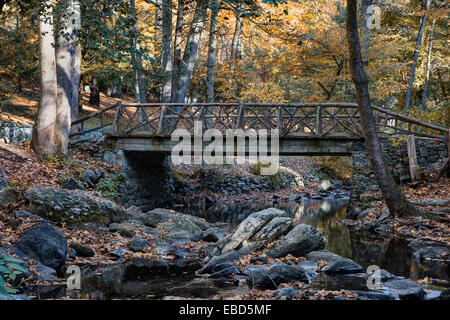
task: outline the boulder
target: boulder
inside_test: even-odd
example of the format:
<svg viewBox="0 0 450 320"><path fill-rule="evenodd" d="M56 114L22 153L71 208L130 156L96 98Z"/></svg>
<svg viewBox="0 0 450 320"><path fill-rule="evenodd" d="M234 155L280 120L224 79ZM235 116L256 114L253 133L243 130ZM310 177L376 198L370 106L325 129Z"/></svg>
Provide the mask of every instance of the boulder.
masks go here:
<svg viewBox="0 0 450 320"><path fill-rule="evenodd" d="M285 287L287 288L280 289L277 294L276 299L279 300L291 300L296 298L297 297L301 296L301 292L299 288L295 287Z"/></svg>
<svg viewBox="0 0 450 320"><path fill-rule="evenodd" d="M93 249L78 242L71 242L70 244L70 248L73 248L76 252L78 257L92 257L96 254L95 253Z"/></svg>
<svg viewBox="0 0 450 320"><path fill-rule="evenodd" d="M141 252L145 250L148 246L149 245L147 241L147 240L144 239L139 237L136 237L130 242L129 247L131 251L137 252Z"/></svg>
<svg viewBox="0 0 450 320"><path fill-rule="evenodd" d="M124 257L128 252L128 251L122 248L119 248L111 252L110 253L111 256L118 258Z"/></svg>
<svg viewBox="0 0 450 320"><path fill-rule="evenodd" d="M92 222L101 225L107 225L112 222L119 222L127 219L126 211L111 201L95 196L92 192L80 191L78 190L74 191L40 186L28 189L24 193L24 197L31 202L28 209L31 213L39 215L51 221L59 222L63 222L69 225L79 223Z"/></svg>
<svg viewBox="0 0 450 320"><path fill-rule="evenodd" d="M46 220L39 216L35 215L32 214L27 211L23 210L19 210L14 212L14 216L17 218L29 218L38 221L45 222Z"/></svg>
<svg viewBox="0 0 450 320"><path fill-rule="evenodd" d="M219 256L215 256L208 261L208 263L199 270L199 274L203 274L212 273L214 269L216 266L225 262L230 262L236 260L240 259L239 258L242 254L237 251L233 250Z"/></svg>
<svg viewBox="0 0 450 320"><path fill-rule="evenodd" d="M397 296L402 300L416 300L423 299L426 293L421 286L410 280L406 279L402 279L398 280L394 280L383 283L382 289L392 294L396 297Z"/></svg>
<svg viewBox="0 0 450 320"><path fill-rule="evenodd" d="M303 256L312 251L317 250L323 249L325 242L323 235L315 228L309 225L303 224L299 224L292 229L289 233L282 238L272 247L267 251L267 255L272 258L278 258L286 256L287 254L291 254L298 257Z"/></svg>
<svg viewBox="0 0 450 320"><path fill-rule="evenodd" d="M413 255L417 261L432 260L437 260L441 261L446 258L449 254L449 252L448 248L440 246L429 246L421 248L419 250L415 251Z"/></svg>
<svg viewBox="0 0 450 320"><path fill-rule="evenodd" d="M198 226L192 222L188 220L175 220L171 221L162 223L158 225L168 232L164 237L165 239L170 240L196 241L200 239L203 234L202 230Z"/></svg>
<svg viewBox="0 0 450 320"><path fill-rule="evenodd" d="M306 273L302 268L298 267L291 266L284 264L279 264L281 265L276 265L268 269L258 268L249 272L246 279L247 284L250 288L263 289L276 289L279 284L294 281L302 281L309 282L309 279Z"/></svg>
<svg viewBox="0 0 450 320"><path fill-rule="evenodd" d="M285 233L288 230L292 223L292 219L288 217L275 217L260 230L252 237L251 237L250 241L255 242L261 242L268 243L274 240Z"/></svg>
<svg viewBox="0 0 450 320"><path fill-rule="evenodd" d="M0 187L0 207L16 201L17 201L18 197L16 193L11 187L8 186L2 189Z"/></svg>
<svg viewBox="0 0 450 320"><path fill-rule="evenodd" d="M321 192L324 192L329 191L333 189L333 184L328 180L323 180L318 189L320 193Z"/></svg>
<svg viewBox="0 0 450 320"><path fill-rule="evenodd" d="M70 178L62 187L63 189L72 190L77 190L81 189L81 188L77 182L72 178Z"/></svg>
<svg viewBox="0 0 450 320"><path fill-rule="evenodd" d="M284 215L284 211L274 208L270 208L257 212L253 213L246 218L237 228L233 235L231 236L230 240L225 246L222 251L224 253L235 249L241 245L244 240L248 240L266 225L270 221L274 218Z"/></svg>
<svg viewBox="0 0 450 320"><path fill-rule="evenodd" d="M160 224L168 222L187 221L195 225L202 230L206 230L215 226L212 224L207 222L203 219L186 214L180 213L173 210L167 209L157 208L146 213L133 215L133 219L139 220L143 222L147 226L155 228L159 226Z"/></svg>
<svg viewBox="0 0 450 320"><path fill-rule="evenodd" d="M212 271L211 277L217 278L222 277L227 277L232 275L233 274L239 274L240 272L238 268L230 261L226 261L215 266Z"/></svg>
<svg viewBox="0 0 450 320"><path fill-rule="evenodd" d="M39 261L43 264L56 270L60 270L63 265L65 264L67 252L67 241L63 234L47 223L32 227L23 234L17 246L17 248L30 257Z"/></svg>
<svg viewBox="0 0 450 320"><path fill-rule="evenodd" d="M355 262L349 259L345 258L333 253L326 250L315 251L311 252L306 255L306 259L309 261L319 262L320 261L326 261L327 265L322 268L322 272L330 274L339 274L354 273L358 273L363 271L363 267Z"/></svg>

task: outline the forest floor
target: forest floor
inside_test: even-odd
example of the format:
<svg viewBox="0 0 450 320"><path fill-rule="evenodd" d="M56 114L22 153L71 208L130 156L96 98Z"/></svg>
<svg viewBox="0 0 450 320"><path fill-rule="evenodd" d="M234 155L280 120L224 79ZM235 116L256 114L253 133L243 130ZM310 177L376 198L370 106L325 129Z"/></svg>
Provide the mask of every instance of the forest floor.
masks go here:
<svg viewBox="0 0 450 320"><path fill-rule="evenodd" d="M11 122L25 124L33 124L36 118L39 101L39 89L35 87L29 86L24 88L22 92L18 93L14 93L5 100L0 102L0 122ZM81 104L82 110L79 116L81 117L118 102L119 101L130 102L134 102L134 98L128 95L124 95L122 99L109 97L102 93L100 93L100 109L94 107L89 104L89 94L82 90L80 104ZM93 127L97 125L96 119L90 119L84 123L85 125ZM114 110L106 113L106 117L110 116L112 119L114 115Z"/></svg>

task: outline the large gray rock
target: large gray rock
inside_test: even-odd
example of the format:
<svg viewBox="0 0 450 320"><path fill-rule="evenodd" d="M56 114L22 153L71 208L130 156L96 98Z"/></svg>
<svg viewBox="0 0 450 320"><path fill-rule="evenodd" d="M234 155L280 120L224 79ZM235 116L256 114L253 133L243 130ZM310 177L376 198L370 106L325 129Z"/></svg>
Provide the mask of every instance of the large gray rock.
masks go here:
<svg viewBox="0 0 450 320"><path fill-rule="evenodd" d="M147 240L144 239L139 237L136 237L131 241L129 245L130 249L131 250L135 252L141 252L145 250L148 246L149 245Z"/></svg>
<svg viewBox="0 0 450 320"><path fill-rule="evenodd" d="M333 253L326 250L322 250L318 251L313 251L306 255L307 260L317 262L322 261L326 261L327 265L322 268L323 273L334 274L358 273L363 271L363 267L355 262L349 259L345 258Z"/></svg>
<svg viewBox="0 0 450 320"><path fill-rule="evenodd" d="M310 252L315 250L319 250L324 248L325 242L323 235L315 228L309 225L303 224L299 224L292 229L288 234L281 239L271 248L267 251L267 255L272 258L278 258L286 256L287 254L291 254L294 256L303 256Z"/></svg>
<svg viewBox="0 0 450 320"><path fill-rule="evenodd" d="M34 188L31 188L24 192L25 198L30 201L30 205L28 211L43 217L51 221L59 222L63 222L70 225L79 223L92 222L101 225L107 225L112 222L120 222L127 219L126 211L111 201L95 196L92 192L80 191L73 191L39 186Z"/></svg>
<svg viewBox="0 0 450 320"><path fill-rule="evenodd" d="M301 268L282 264L280 265L276 265L268 269L257 268L249 272L246 279L247 284L250 288L263 289L276 289L279 284L294 281L302 281L309 282L309 278L306 272Z"/></svg>
<svg viewBox="0 0 450 320"><path fill-rule="evenodd" d="M18 198L16 192L10 187L8 186L2 189L0 187L0 207L16 201L17 201Z"/></svg>
<svg viewBox="0 0 450 320"><path fill-rule="evenodd" d="M230 262L236 260L240 259L239 258L242 254L237 251L233 250L219 256L215 256L209 260L207 264L199 270L199 274L203 274L212 273L214 269L216 266L226 262Z"/></svg>
<svg viewBox="0 0 450 320"><path fill-rule="evenodd" d="M421 286L410 280L406 279L402 279L398 280L394 280L383 283L382 289L392 294L396 297L397 296L402 300L414 300L423 299L426 293Z"/></svg>
<svg viewBox="0 0 450 320"><path fill-rule="evenodd" d="M32 227L23 234L17 246L17 248L30 257L39 261L43 264L56 270L60 270L63 265L65 264L67 252L67 241L63 234L47 223Z"/></svg>
<svg viewBox="0 0 450 320"><path fill-rule="evenodd" d="M243 241L249 239L259 231L270 221L274 218L284 215L285 213L284 211L274 208L269 208L267 209L253 213L246 218L238 227L234 233L231 237L229 242L225 246L222 251L224 253L235 249L241 245Z"/></svg>
<svg viewBox="0 0 450 320"><path fill-rule="evenodd" d="M158 225L168 232L164 237L165 239L170 240L198 241L202 237L203 233L201 229L194 223L188 220L174 220L172 221L162 223Z"/></svg>
<svg viewBox="0 0 450 320"><path fill-rule="evenodd" d="M168 209L158 208L145 213L137 213L133 215L133 219L139 220L143 222L147 226L155 228L163 223L172 222L183 220L183 221L187 221L195 225L202 230L206 230L215 226L212 224L207 222L203 219L186 214L181 213Z"/></svg>
<svg viewBox="0 0 450 320"><path fill-rule="evenodd" d="M320 192L324 192L329 191L333 189L333 184L328 180L323 180L318 189Z"/></svg>
<svg viewBox="0 0 450 320"><path fill-rule="evenodd" d="M268 243L274 240L283 234L288 230L292 223L292 219L288 217L275 217L253 236L249 241L259 242L263 242Z"/></svg>
<svg viewBox="0 0 450 320"><path fill-rule="evenodd" d="M445 247L439 246L429 246L421 248L419 250L415 251L413 255L414 255L415 259L419 261L430 260L436 260L441 261L446 259L449 254L449 250Z"/></svg>

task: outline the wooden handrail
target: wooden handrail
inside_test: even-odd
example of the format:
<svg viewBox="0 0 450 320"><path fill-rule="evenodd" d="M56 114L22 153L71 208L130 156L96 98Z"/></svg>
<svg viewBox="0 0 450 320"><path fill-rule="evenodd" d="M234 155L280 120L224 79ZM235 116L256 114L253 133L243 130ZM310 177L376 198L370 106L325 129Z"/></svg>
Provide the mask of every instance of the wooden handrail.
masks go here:
<svg viewBox="0 0 450 320"><path fill-rule="evenodd" d="M119 104L114 104L107 107L97 111L88 115L71 122L71 126L74 126L78 124L96 116L112 109L116 108Z"/></svg>
<svg viewBox="0 0 450 320"><path fill-rule="evenodd" d="M119 109L129 107L154 108L159 108L163 109L173 107L190 108L195 107L200 108L204 111L209 107L234 107L238 114L227 113L225 110L224 114L213 114L209 115L204 112L200 112L197 118L201 116L202 121L208 118L220 120L225 127L225 122L221 121L226 118L234 119L234 127L239 128L243 126L243 122L252 119L261 122L263 126L272 127L273 123L268 119L276 119L276 127L287 133L295 126L305 124L315 125L315 134L320 135L328 133L331 129L339 126L343 129L355 133L361 131L356 127L356 131L348 127L338 120L347 118L353 121L361 117L356 110L350 113L346 111L347 115L337 114L339 110L331 113L327 111L328 108L353 109L358 109L358 105L349 103L244 103L241 101L236 103L123 103L119 102L85 116L72 122L71 125L74 126L99 115L102 116L107 111L117 108L113 123L113 131L121 132L120 119L123 116ZM437 131L446 133L446 135L450 135L450 129L447 127L425 122L410 118L404 115L390 111L378 106L372 106L373 110L385 115L375 114L377 119L393 120L393 119L417 125ZM189 114L181 115L181 111L175 115L170 115L163 112L158 116L159 120L157 131L161 135L164 127L163 121L170 119L177 119L182 117L189 121ZM263 116L253 111L253 115L248 114L244 111L248 108L278 108L277 114L267 114ZM287 108L316 108L315 112L308 113L309 116L296 115L297 110L291 114ZM376 123L377 126L385 127L402 132L410 132L414 134L418 133L405 130L406 129L380 123ZM335 120L333 128L329 128L330 122L322 122L322 120L334 118ZM288 128L281 128L283 119L286 119ZM290 123L288 122L292 119L300 119ZM420 134L424 136L434 137L432 135ZM308 119L312 119L313 123L309 122ZM268 120L271 123L267 123L264 119ZM301 118L308 122L302 122ZM98 128L88 130L93 131ZM324 113L320 112L323 108Z"/></svg>

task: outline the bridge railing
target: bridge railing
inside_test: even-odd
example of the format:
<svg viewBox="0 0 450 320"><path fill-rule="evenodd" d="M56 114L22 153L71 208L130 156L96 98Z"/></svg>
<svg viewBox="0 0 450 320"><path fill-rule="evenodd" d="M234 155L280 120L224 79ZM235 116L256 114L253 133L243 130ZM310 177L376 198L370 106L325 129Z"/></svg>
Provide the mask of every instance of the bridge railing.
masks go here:
<svg viewBox="0 0 450 320"><path fill-rule="evenodd" d="M170 135L175 129L180 128L193 132L195 122L200 121L203 129L213 128L223 131L230 129L264 129L268 130L279 129L280 135L301 134L320 137L344 135L355 137L362 137L359 111L357 104L343 103L291 103L275 104L245 103L241 101L236 103L187 103L183 104L169 103L147 103L143 104L129 103L119 103L108 107L72 122L72 125L81 125L86 121L94 117L101 117L100 126L80 131L77 135L109 126L111 134L116 136L127 135ZM372 106L374 117L380 134L409 134L447 140L449 135L449 128L442 126L423 122L376 106ZM115 114L108 122L103 119L106 112Z"/></svg>
<svg viewBox="0 0 450 320"><path fill-rule="evenodd" d="M113 124L112 133L116 135L133 134L171 134L177 127L193 131L195 121L200 121L204 129L212 128L220 130L234 129L279 129L281 135L300 133L306 133L311 135L322 136L340 133L355 136L361 136L361 131L357 106L353 105L336 103L318 104L302 104L298 103L282 104L269 104L241 103L225 103L165 104L156 103L144 104L121 104L117 106Z"/></svg>

